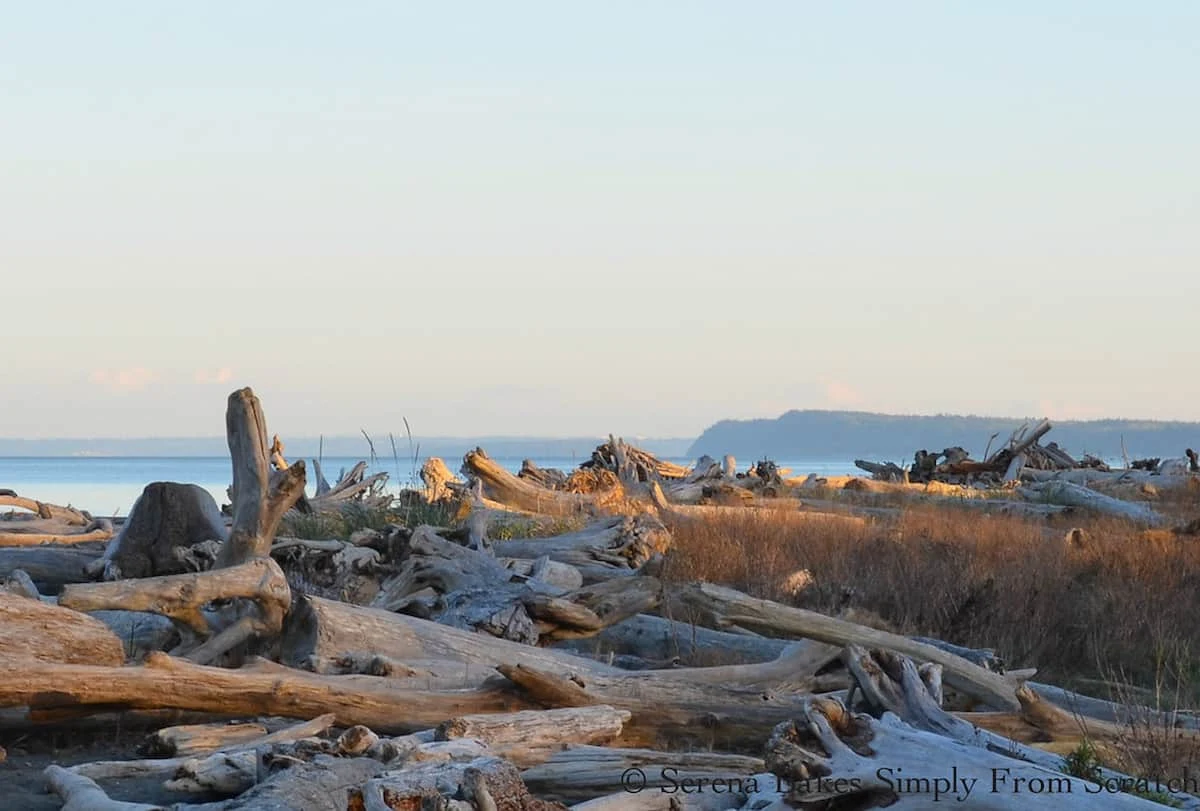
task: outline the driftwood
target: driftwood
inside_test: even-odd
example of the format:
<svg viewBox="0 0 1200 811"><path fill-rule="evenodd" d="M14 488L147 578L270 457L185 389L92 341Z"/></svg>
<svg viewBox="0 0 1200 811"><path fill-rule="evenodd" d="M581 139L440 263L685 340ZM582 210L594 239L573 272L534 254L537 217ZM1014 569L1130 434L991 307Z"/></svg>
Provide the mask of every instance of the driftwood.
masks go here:
<svg viewBox="0 0 1200 811"><path fill-rule="evenodd" d="M618 486L602 493L582 494L549 490L513 475L488 457L483 450L477 448L464 456L463 472L481 482L485 495L504 505L547 515L564 516L583 514L599 508L615 505L624 499L624 490Z"/></svg>
<svg viewBox="0 0 1200 811"><path fill-rule="evenodd" d="M61 707L107 711L113 707L182 709L245 717L269 715L305 719L332 712L340 725L367 724L380 731L407 732L430 727L458 715L526 709L534 707L498 678L485 687L459 690L429 690L397 686L394 680L368 676L322 676L281 667L248 665L235 670L197 665L156 652L137 667L105 667L16 660L0 660L0 706L46 709Z"/></svg>
<svg viewBox="0 0 1200 811"><path fill-rule="evenodd" d="M203 735L185 738L186 744L192 751L171 755L163 743L155 743L153 738L143 744L143 748L152 751L159 751L166 756L134 760L100 761L80 764L70 767L71 772L96 780L107 780L159 776L172 773L186 762L201 754L210 754L219 748L201 748L221 739L220 752L231 753L253 750L312 737L325 732L332 727L337 718L332 714L326 714L311 720L283 728L276 732L262 735L242 741L232 741L228 737ZM181 727L174 727L161 731L167 734ZM252 724L239 724L238 727L257 726Z"/></svg>
<svg viewBox="0 0 1200 811"><path fill-rule="evenodd" d="M531 460L525 459L517 476L541 487L551 490L560 490L565 489L568 477L563 471L555 469L542 469Z"/></svg>
<svg viewBox="0 0 1200 811"><path fill-rule="evenodd" d="M226 417L227 435L233 467L232 501L233 505L233 523L228 539L222 546L217 566L221 568L268 556L280 520L305 492L305 466L302 460L272 473L265 420L259 400L248 387L234 392L229 397Z"/></svg>
<svg viewBox="0 0 1200 811"><path fill-rule="evenodd" d="M184 549L211 540L224 542L227 536L225 522L217 505L208 491L196 485L170 482L155 482L146 486L134 504L119 533L109 545L103 557L90 570L96 575L103 571L105 579L113 580L180 573L190 570Z"/></svg>
<svg viewBox="0 0 1200 811"><path fill-rule="evenodd" d="M523 768L546 762L553 754L569 744L604 744L619 738L624 724L630 719L630 713L606 705L500 714L463 716L451 719L437 726L436 740L466 738L481 741L498 755Z"/></svg>
<svg viewBox="0 0 1200 811"><path fill-rule="evenodd" d="M657 483L651 483L650 488L650 498L659 515L668 520L708 519L718 517L729 517L746 516L752 511L765 515L777 514L782 509L786 509L789 519L861 528L867 526L867 520L860 516L802 510L799 503L789 504L786 508L780 508L778 499L769 504L738 507L714 505L684 505L671 503Z"/></svg>
<svg viewBox="0 0 1200 811"><path fill-rule="evenodd" d="M368 781L362 792L362 807L366 811L384 811L390 809L453 808L448 803L460 796L468 801L456 808L534 811L566 811L561 804L544 801L531 795L513 764L494 757L480 757L466 762L432 763L391 773Z"/></svg>
<svg viewBox="0 0 1200 811"><path fill-rule="evenodd" d="M6 577L18 570L26 572L42 592L54 592L67 583L87 582L92 579L85 569L103 555L104 549L100 543L79 545L0 548L0 577Z"/></svg>
<svg viewBox="0 0 1200 811"><path fill-rule="evenodd" d="M956 689L1000 710L1019 711L1020 705L1015 694L1015 686L1003 677L944 650L897 635L809 611L754 598L731 589L704 583L683 586L673 595L679 606L677 616L688 610L711 627L728 627L767 631L777 635L812 639L839 646L851 644L888 649L911 656L921 661L936 663L944 667L946 682Z"/></svg>
<svg viewBox="0 0 1200 811"><path fill-rule="evenodd" d="M66 507L19 496L11 489L0 490L0 508L14 508L24 510L43 519L51 519L61 521L69 525L82 527L92 523L93 519L89 514L71 507Z"/></svg>
<svg viewBox="0 0 1200 811"><path fill-rule="evenodd" d="M1153 808L1152 802L1095 785L1050 768L1013 759L981 747L967 745L942 736L914 728L888 712L880 721L864 714L853 714L836 699L810 700L799 720L779 725L768 744L766 761L769 769L783 781L790 802L798 804L838 798L887 804L891 809L927 809L943 802L969 803L972 808L997 809L1053 808L1058 809L1095 808L1099 797L1105 808Z"/></svg>
<svg viewBox="0 0 1200 811"><path fill-rule="evenodd" d="M1028 764L1052 773L1060 770L1062 760L1057 756L995 734L945 712L940 708L937 665L920 670L909 658L884 651L868 651L852 645L846 650L845 660L867 704L875 710L895 714L890 716L921 730L933 733L971 748L992 752L1001 752L1018 762L999 766L999 772L1010 779ZM1017 690L1022 706L1021 716L1026 722L1051 735L1067 734L1075 739L1090 739L1097 733L1120 737L1128 734L1127 728L1113 728L1103 723L1071 716L1045 703L1026 686ZM1102 785L1134 785L1137 781L1129 776L1108 769L1098 769L1093 777ZM1174 798L1189 808L1200 808L1200 798L1179 794ZM1094 797L1102 792L1092 788L1073 786ZM1014 784L1007 784L1005 794ZM999 807L1015 807L1011 803ZM1111 807L1125 807L1117 803Z"/></svg>
<svg viewBox="0 0 1200 811"><path fill-rule="evenodd" d="M643 514L633 517L618 517L602 519L578 531L548 538L494 542L492 549L497 557L535 559L543 557L575 567L591 582L634 572L668 551L672 543L671 535L661 521L650 515Z"/></svg>
<svg viewBox="0 0 1200 811"><path fill-rule="evenodd" d="M765 765L760 757L701 752L666 752L649 749L628 749L581 745L573 745L556 754L543 763L525 770L522 776L527 785L541 796L568 802L572 802L620 792L628 803L638 799L629 788L639 788L648 795L656 795L669 801L670 797L664 789L678 788L684 781L727 779L734 775L749 776L763 771ZM630 784L631 770L637 770L647 782ZM631 807L616 805L616 809ZM674 791L677 797L684 792Z"/></svg>
<svg viewBox="0 0 1200 811"><path fill-rule="evenodd" d="M462 484L441 458L432 456L423 463L420 474L424 487L424 496L427 502L436 503L447 499L453 496L452 484Z"/></svg>
<svg viewBox="0 0 1200 811"><path fill-rule="evenodd" d="M118 666L125 661L122 643L103 623L98 620L61 607L44 603L39 600L0 592L0 658L17 662L22 660Z"/></svg>
<svg viewBox="0 0 1200 811"><path fill-rule="evenodd" d="M34 527L21 527L18 531L13 527L14 522L0 522L7 531L0 532L0 548L11 547L27 547L34 546L83 544L106 541L112 537L113 529L111 523L106 521L100 522L93 521L80 531L76 532L62 531L40 532ZM29 529L35 531L23 531Z"/></svg>
<svg viewBox="0 0 1200 811"><path fill-rule="evenodd" d="M174 620L184 638L184 648L194 661L211 661L229 648L256 634L274 636L280 629L291 598L285 575L271 558L259 558L228 569L142 579L67 585L59 595L59 605L79 611L114 609L133 611L152 611ZM235 598L253 599L260 610L258 615L244 617L235 625L213 636L209 618L201 609L214 600ZM209 639L202 645L195 645L200 639Z"/></svg>
<svg viewBox="0 0 1200 811"><path fill-rule="evenodd" d="M652 454L628 444L622 439L610 435L608 442L600 445L593 452L591 458L580 465L581 469L603 469L614 473L620 482L627 485L634 483L687 478L690 470L679 465L661 460Z"/></svg>
<svg viewBox="0 0 1200 811"><path fill-rule="evenodd" d="M1167 525L1169 520L1148 506L1114 498L1085 487L1065 481L1050 481L1021 488L1022 495L1031 500L1062 504L1111 515L1135 522L1157 527Z"/></svg>
<svg viewBox="0 0 1200 811"><path fill-rule="evenodd" d="M360 461L341 477L335 484L305 502L308 509L315 512L330 512L340 510L348 506L355 505L371 508L385 508L391 504L393 497L385 492L385 487L390 474L383 471L368 476L366 472L368 468L366 461Z"/></svg>

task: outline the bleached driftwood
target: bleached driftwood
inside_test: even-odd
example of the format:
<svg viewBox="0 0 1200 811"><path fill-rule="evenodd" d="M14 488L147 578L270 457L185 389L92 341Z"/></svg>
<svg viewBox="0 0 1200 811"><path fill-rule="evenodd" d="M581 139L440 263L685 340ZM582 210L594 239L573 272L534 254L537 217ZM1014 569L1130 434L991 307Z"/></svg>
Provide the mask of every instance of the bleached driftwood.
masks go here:
<svg viewBox="0 0 1200 811"><path fill-rule="evenodd" d="M228 539L222 547L216 566L222 568L269 556L272 542L281 519L303 494L305 486L305 463L301 460L281 470L271 471L265 419L260 402L251 389L243 388L229 395L226 417L227 436L233 467L232 501L233 507L233 523Z"/></svg>
<svg viewBox="0 0 1200 811"><path fill-rule="evenodd" d="M524 770L522 776L528 786L539 795L566 802L573 802L620 792L631 802L637 797L629 791L629 769L640 769L646 778L644 794L670 798L662 789L687 780L695 780L747 776L762 772L765 765L760 757L703 752L658 751L651 749L613 748L572 744L543 763Z"/></svg>
<svg viewBox="0 0 1200 811"><path fill-rule="evenodd" d="M8 507L24 510L43 519L59 520L69 525L82 527L92 523L94 519L86 512L70 507L66 507L19 496L12 490L4 490L0 495L0 508Z"/></svg>
<svg viewBox="0 0 1200 811"><path fill-rule="evenodd" d="M926 809L942 802L969 802L971 808L1016 810L1029 808L1092 809L1101 797L1105 808L1153 809L1154 803L1126 794L1106 790L1054 769L1010 758L985 748L966 745L940 735L916 729L888 712L879 721L865 714L853 714L837 699L811 699L798 720L779 725L767 746L767 767L783 780L792 803L811 802L838 797L890 803L891 809Z"/></svg>
<svg viewBox="0 0 1200 811"><path fill-rule="evenodd" d="M751 597L735 590L706 583L696 583L680 587L673 596L681 607L677 615L684 616L689 608L704 624L718 628L727 627L756 629L777 635L811 639L839 646L851 644L893 650L926 662L934 662L944 667L946 681L953 687L998 709L1017 712L1021 707L1015 695L1015 686L1001 675L991 672L960 657L935 647L916 642L909 638L813 612Z"/></svg>
<svg viewBox="0 0 1200 811"><path fill-rule="evenodd" d="M1031 500L1062 504L1081 508L1156 527L1168 525L1168 519L1147 505L1121 500L1100 493L1089 488L1066 481L1054 480L1021 488L1022 495Z"/></svg>
<svg viewBox="0 0 1200 811"><path fill-rule="evenodd" d="M172 773L186 762L199 754L209 754L215 750L199 748L216 742L217 738L193 738L188 741L188 746L196 751L165 757L158 757L135 760L97 761L70 766L70 771L95 780L107 780L157 776ZM334 724L336 717L332 714L325 714L312 720L289 726L274 733L264 735L240 742L230 743L228 739L221 742L220 751L227 753L253 750L312 737L325 732Z"/></svg>
<svg viewBox="0 0 1200 811"><path fill-rule="evenodd" d="M486 496L507 506L542 514L560 516L578 515L614 505L624 499L624 490L619 486L602 493L586 494L549 490L517 477L489 458L483 450L478 448L464 455L463 472L481 482Z"/></svg>
<svg viewBox="0 0 1200 811"><path fill-rule="evenodd" d="M581 571L587 581L593 582L621 574L630 574L669 550L672 544L671 534L657 518L644 514L632 517L612 517L601 519L576 532L546 538L504 541L496 541L492 548L497 557L535 559L545 556L551 560L572 565Z"/></svg>
<svg viewBox="0 0 1200 811"><path fill-rule="evenodd" d="M498 714L462 716L451 719L438 726L436 736L439 741L465 738L482 741L495 753L522 768L545 762L568 744L588 744L601 745L616 739L631 716L629 712L602 705L594 706Z"/></svg>

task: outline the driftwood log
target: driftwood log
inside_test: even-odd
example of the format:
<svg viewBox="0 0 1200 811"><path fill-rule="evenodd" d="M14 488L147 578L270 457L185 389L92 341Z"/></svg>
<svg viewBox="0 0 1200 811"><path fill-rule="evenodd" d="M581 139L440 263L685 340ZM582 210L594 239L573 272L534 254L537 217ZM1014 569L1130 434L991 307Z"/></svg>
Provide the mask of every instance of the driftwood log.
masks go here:
<svg viewBox="0 0 1200 811"><path fill-rule="evenodd" d="M489 458L483 450L477 448L464 456L463 473L481 482L485 496L507 506L542 514L560 516L578 515L619 504L625 498L624 489L618 486L604 492L587 494L549 490L531 482L517 477Z"/></svg>

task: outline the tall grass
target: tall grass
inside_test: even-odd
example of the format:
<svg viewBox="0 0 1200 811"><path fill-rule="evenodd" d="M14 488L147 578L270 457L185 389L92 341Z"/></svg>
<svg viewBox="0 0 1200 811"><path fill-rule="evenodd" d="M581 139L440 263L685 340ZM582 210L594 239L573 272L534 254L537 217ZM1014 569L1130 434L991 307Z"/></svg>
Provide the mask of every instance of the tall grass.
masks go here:
<svg viewBox="0 0 1200 811"><path fill-rule="evenodd" d="M1185 703L1200 699L1200 573L1200 541L1168 532L1143 532L1121 521L1101 519L1052 523L943 507L916 507L860 527L814 521L791 512L731 514L675 523L675 547L668 560L667 577L682 580L698 579L729 585L755 595L833 614L850 610L877 617L897 632L936 637L961 645L994 648L1010 667L1038 667L1040 679L1076 686L1120 672L1129 684L1152 689L1160 679L1164 651L1172 651ZM792 576L806 569L813 582L803 585L806 578ZM1072 525L1082 531L1067 538Z"/></svg>

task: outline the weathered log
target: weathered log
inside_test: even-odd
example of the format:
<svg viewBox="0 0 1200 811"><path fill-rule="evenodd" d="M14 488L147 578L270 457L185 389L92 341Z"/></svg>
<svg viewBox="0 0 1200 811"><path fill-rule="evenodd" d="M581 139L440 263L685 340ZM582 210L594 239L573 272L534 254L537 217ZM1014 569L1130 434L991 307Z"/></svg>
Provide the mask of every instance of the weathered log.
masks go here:
<svg viewBox="0 0 1200 811"><path fill-rule="evenodd" d="M269 556L272 541L282 517L305 492L305 467L303 459L280 471L270 472L266 425L260 402L251 389L243 388L229 395L226 417L227 437L233 466L233 523L228 539L222 547L217 563L218 569Z"/></svg>
<svg viewBox="0 0 1200 811"><path fill-rule="evenodd" d="M0 576L9 576L14 570L24 570L43 593L54 593L67 583L87 582L92 579L85 568L103 555L104 549L102 543L77 545L0 548Z"/></svg>
<svg viewBox="0 0 1200 811"><path fill-rule="evenodd" d="M498 562L519 580L536 580L549 586L566 590L577 589L584 585L584 578L582 573L576 566L552 560L547 554L535 559L511 558L498 558Z"/></svg>
<svg viewBox="0 0 1200 811"><path fill-rule="evenodd" d="M235 644L254 634L272 636L279 631L290 601L290 590L282 570L271 558L258 558L228 569L141 579L89 584L73 584L65 587L59 597L59 605L79 611L112 610L149 611L166 616L177 622L185 638L184 645L190 649L197 638L208 637L211 631L208 617L200 610L212 600L242 598L254 600L259 608L259 616L248 618L188 653L198 660L210 661L221 653L222 635L228 640L230 629L243 636Z"/></svg>
<svg viewBox="0 0 1200 811"><path fill-rule="evenodd" d="M363 808L359 800L364 785L387 770L387 766L371 758L340 758L321 754L314 757L311 762L285 760L286 768L276 772L238 797L221 802L198 805L178 806L176 811L344 811Z"/></svg>
<svg viewBox="0 0 1200 811"><path fill-rule="evenodd" d="M307 719L333 712L339 725L365 724L384 732L405 732L427 728L458 715L521 710L536 707L499 678L480 688L459 690L425 690L398 686L394 680L368 676L320 676L288 668L248 666L234 670L197 665L159 653L152 653L141 667L104 667L6 659L0 662L0 707L27 706L40 709L60 707L106 711L114 707L183 709L245 717L276 716Z"/></svg>
<svg viewBox="0 0 1200 811"><path fill-rule="evenodd" d="M142 753L164 757L179 757L205 754L225 749L237 744L264 738L268 733L266 727L254 722L240 722L232 724L207 724L174 726L161 729L152 734L140 747Z"/></svg>
<svg viewBox="0 0 1200 811"><path fill-rule="evenodd" d="M639 792L671 799L665 789L677 788L685 781L726 779L737 776L747 777L763 771L765 762L759 757L704 752L670 751L573 745L556 754L544 763L524 770L522 776L527 785L541 796L568 802L583 800L621 791L627 800L633 801ZM674 791L675 797L683 797L684 791ZM708 792L696 792L695 797ZM619 809L629 806L613 806Z"/></svg>
<svg viewBox="0 0 1200 811"><path fill-rule="evenodd" d="M46 533L40 532L12 531L0 532L0 548L83 544L108 541L112 536L112 525L101 526L94 522L89 527L95 527L84 531L63 533L53 532Z"/></svg>
<svg viewBox="0 0 1200 811"><path fill-rule="evenodd" d="M777 499L772 504L734 507L714 505L684 505L670 503L660 486L656 482L650 484L650 497L652 503L662 517L669 520L707 519L725 517L742 517L753 514L768 515L776 515L782 510ZM799 501L786 507L789 519L810 521L820 524L838 525L860 528L867 526L867 521L863 517L834 513L826 513L802 510Z"/></svg>
<svg viewBox="0 0 1200 811"><path fill-rule="evenodd" d="M1170 520L1146 505L1125 501L1107 496L1089 488L1065 481L1050 481L1044 483L1022 487L1019 492L1031 500L1062 504L1094 511L1155 527L1166 526Z"/></svg>
<svg viewBox="0 0 1200 811"><path fill-rule="evenodd" d="M524 597L522 601L526 610L536 623L541 644L564 639L591 637L603 629L656 607L661 599L661 583L654 577L639 576L607 581L557 595L535 593Z"/></svg>
<svg viewBox="0 0 1200 811"><path fill-rule="evenodd" d="M24 659L54 663L90 664L116 666L122 664L125 659L121 641L100 621L71 610L26 597L0 592L0 652L4 658L16 662Z"/></svg>
<svg viewBox="0 0 1200 811"><path fill-rule="evenodd" d="M542 469L531 460L525 458L517 476L539 486L549 490L561 490L565 488L567 481L567 476L563 471L555 469Z"/></svg>
<svg viewBox="0 0 1200 811"><path fill-rule="evenodd" d="M478 448L464 455L463 472L481 482L486 495L502 504L537 513L560 516L580 515L614 505L625 499L624 490L619 486L602 493L584 494L549 490L515 476L489 458L482 449Z"/></svg>
<svg viewBox="0 0 1200 811"><path fill-rule="evenodd" d="M93 522L93 518L89 514L71 507L65 507L18 496L14 491L6 489L0 492L0 508L7 507L25 510L44 519L56 519L75 526L85 526Z"/></svg>
<svg viewBox="0 0 1200 811"><path fill-rule="evenodd" d="M69 771L96 780L108 780L158 776L172 773L195 755L212 753L212 749L200 748L202 744L214 744L218 742L218 738L208 739L197 738L189 741L189 747L195 751L168 756L134 760L96 761L71 766ZM221 741L220 750L226 753L255 750L281 743L292 742L322 734L332 727L336 719L334 714L326 714L309 721L289 726L275 732L239 742Z"/></svg>
<svg viewBox="0 0 1200 811"><path fill-rule="evenodd" d="M697 583L680 587L673 596L684 608L675 615L683 615L688 608L695 612L699 620L712 627L756 628L776 635L806 638L840 646L851 644L889 649L926 662L935 662L945 669L947 684L998 709L1012 711L1020 709L1013 684L1000 675L991 672L960 657L937 648L916 642L908 638L805 610L754 598L732 589L705 583Z"/></svg>
<svg viewBox="0 0 1200 811"><path fill-rule="evenodd" d="M904 469L892 462L880 463L867 460L855 459L854 466L870 474L877 480L888 482L904 482L906 478L906 473Z"/></svg>
<svg viewBox="0 0 1200 811"><path fill-rule="evenodd" d="M820 643L795 642L762 636L722 632L698 625L647 614L639 614L603 630L593 637L585 640L569 640L555 644L557 648L585 653L597 650L626 657L637 657L653 667L672 666L676 663L695 666L716 664L711 659L720 659L722 664L731 662L750 663L771 661L780 656L789 645Z"/></svg>
<svg viewBox="0 0 1200 811"><path fill-rule="evenodd" d="M394 809L453 808L450 802L459 797L466 798L468 804L456 807L492 811L565 811L565 806L531 796L516 768L510 763L494 757L481 757L465 762L430 763L369 780L361 792L362 808L366 811L386 811Z"/></svg>
<svg viewBox="0 0 1200 811"><path fill-rule="evenodd" d="M541 539L498 541L493 544L493 550L497 557L535 559L545 556L551 560L575 566L584 574L585 580L593 582L620 574L629 574L671 549L672 537L661 521L651 515L641 514L633 517L612 517L599 520L579 531Z"/></svg>
<svg viewBox="0 0 1200 811"><path fill-rule="evenodd" d="M114 580L180 573L188 571L189 567L181 550L209 540L224 542L227 537L226 523L209 491L197 485L168 482L155 482L146 486L135 502L118 535L112 539L101 561L93 567L92 572L97 575L103 569L104 579Z"/></svg>
<svg viewBox="0 0 1200 811"><path fill-rule="evenodd" d="M524 769L544 762L567 744L588 744L601 745L615 740L630 717L629 712L602 705L596 706L498 714L463 716L449 720L439 725L436 731L437 740L468 738L482 741L498 755Z"/></svg>
<svg viewBox="0 0 1200 811"><path fill-rule="evenodd" d="M64 768L57 765L50 765L44 770L50 789L64 801L63 811L167 811L162 806L118 801L113 800L91 779L75 774Z"/></svg>

